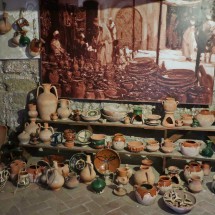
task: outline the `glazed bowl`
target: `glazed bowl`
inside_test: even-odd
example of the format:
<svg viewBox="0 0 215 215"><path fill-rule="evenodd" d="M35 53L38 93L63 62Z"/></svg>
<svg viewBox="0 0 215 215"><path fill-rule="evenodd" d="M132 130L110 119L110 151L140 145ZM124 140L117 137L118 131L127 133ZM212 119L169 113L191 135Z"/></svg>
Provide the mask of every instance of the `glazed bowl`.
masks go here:
<svg viewBox="0 0 215 215"><path fill-rule="evenodd" d="M101 115L109 121L112 122L117 122L124 121L125 116L123 116L123 117L119 115L120 116L110 116L103 114Z"/></svg>
<svg viewBox="0 0 215 215"><path fill-rule="evenodd" d="M100 111L94 110L90 110L92 111L86 111L82 112L81 117L83 120L88 121L97 121L101 116L101 115Z"/></svg>
<svg viewBox="0 0 215 215"><path fill-rule="evenodd" d="M156 120L156 121L160 119L162 117L160 115L152 114L148 114L150 115L146 115L145 118L151 121L152 120Z"/></svg>
<svg viewBox="0 0 215 215"><path fill-rule="evenodd" d="M139 152L144 150L144 144L140 141L132 141L128 143L127 146L129 151L134 152Z"/></svg>
<svg viewBox="0 0 215 215"><path fill-rule="evenodd" d="M196 203L196 199L195 196L188 192L180 190L169 190L164 194L163 199L166 205L177 213L182 214L182 213L186 213L192 210ZM185 206L179 206L181 205L176 203L178 202L174 201L174 195L176 195L183 203L184 201Z"/></svg>
<svg viewBox="0 0 215 215"><path fill-rule="evenodd" d="M126 116L127 114L126 108L122 107L117 107L110 105L112 106L107 106L103 108L103 111L104 115L112 117L117 117L122 118Z"/></svg>

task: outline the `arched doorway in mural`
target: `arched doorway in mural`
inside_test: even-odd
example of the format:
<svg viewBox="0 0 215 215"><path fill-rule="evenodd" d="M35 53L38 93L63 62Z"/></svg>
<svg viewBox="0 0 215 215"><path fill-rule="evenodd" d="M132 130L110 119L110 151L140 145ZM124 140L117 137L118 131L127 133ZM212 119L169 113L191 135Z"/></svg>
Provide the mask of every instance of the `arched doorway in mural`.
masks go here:
<svg viewBox="0 0 215 215"><path fill-rule="evenodd" d="M134 47L135 50L140 49L142 40L142 19L141 15L138 10L135 9L131 7L126 7L119 10L116 16L115 25L116 23L117 33L117 38L119 41L120 46L127 46L131 49L133 49ZM134 41L134 46L133 44Z"/></svg>

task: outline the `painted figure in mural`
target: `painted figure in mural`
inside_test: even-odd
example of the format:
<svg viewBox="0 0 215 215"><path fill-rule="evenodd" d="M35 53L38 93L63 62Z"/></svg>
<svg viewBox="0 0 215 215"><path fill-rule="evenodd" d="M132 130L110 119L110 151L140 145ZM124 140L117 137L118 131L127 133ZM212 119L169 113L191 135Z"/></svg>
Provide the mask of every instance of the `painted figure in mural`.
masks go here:
<svg viewBox="0 0 215 215"><path fill-rule="evenodd" d="M64 55L66 53L64 48L62 46L59 40L60 38L59 31L55 30L57 31L54 31L53 35L53 39L51 41L51 45L50 43L52 51L53 52L55 56L59 56L63 54Z"/></svg>
<svg viewBox="0 0 215 215"><path fill-rule="evenodd" d="M87 45L88 45L85 40L85 36L84 33L80 33L78 36L75 45L76 43L75 48L75 52L77 57L80 58L82 55L84 58L87 57Z"/></svg>
<svg viewBox="0 0 215 215"><path fill-rule="evenodd" d="M194 54L197 47L195 36L195 21L193 20L190 21L191 26L187 28L183 35L182 46L182 53L186 58L187 61L191 61L194 57Z"/></svg>
<svg viewBox="0 0 215 215"><path fill-rule="evenodd" d="M117 31L116 26L113 20L112 21L112 17L110 17L109 20L109 22L107 26L111 34L112 39L114 42L117 38Z"/></svg>

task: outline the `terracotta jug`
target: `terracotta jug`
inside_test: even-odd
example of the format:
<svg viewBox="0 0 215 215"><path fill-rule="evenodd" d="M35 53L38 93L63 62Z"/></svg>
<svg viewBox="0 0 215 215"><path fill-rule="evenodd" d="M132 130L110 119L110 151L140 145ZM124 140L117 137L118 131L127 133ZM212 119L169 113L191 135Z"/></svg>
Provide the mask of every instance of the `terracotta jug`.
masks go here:
<svg viewBox="0 0 215 215"><path fill-rule="evenodd" d="M151 166L141 165L139 170L134 173L134 183L137 185L141 185L146 183L149 184L153 185L155 181L155 176L152 170L152 167Z"/></svg>
<svg viewBox="0 0 215 215"><path fill-rule="evenodd" d="M188 183L188 188L189 188L191 192L196 193L200 192L203 188L202 185L201 181L202 181L200 177L199 176L195 176L195 175L191 177L188 181L189 185Z"/></svg>
<svg viewBox="0 0 215 215"><path fill-rule="evenodd" d="M174 100L176 99L169 97L167 97L163 102L162 100L163 107L166 112L174 112L177 108L177 106L179 102L177 101Z"/></svg>
<svg viewBox="0 0 215 215"><path fill-rule="evenodd" d="M31 119L35 119L35 121L38 115L38 113L36 109L36 105L34 104L28 104L28 110L29 108L28 115L30 118Z"/></svg>
<svg viewBox="0 0 215 215"><path fill-rule="evenodd" d="M129 173L128 169L125 167L121 167L117 169L117 176L116 181L120 186L120 184L122 185L126 185L129 181L129 179L131 176Z"/></svg>
<svg viewBox="0 0 215 215"><path fill-rule="evenodd" d="M80 178L84 183L89 184L95 179L96 175L96 173L94 169L94 166L91 161L90 155L87 155L86 165L84 169L80 172Z"/></svg>
<svg viewBox="0 0 215 215"><path fill-rule="evenodd" d="M55 86L51 86L51 84L42 84L42 86L38 86L37 91L37 105L39 114L41 119L44 120L50 120L50 116L51 114L56 112L57 108L58 101L58 97L57 90ZM42 88L44 92L40 94L39 93L40 88L41 90ZM53 89L54 89L55 94L51 93L50 90Z"/></svg>
<svg viewBox="0 0 215 215"><path fill-rule="evenodd" d="M36 38L32 39L29 45L29 54L33 57L38 56L40 54L42 47L42 45L46 42L42 39L39 39Z"/></svg>
<svg viewBox="0 0 215 215"><path fill-rule="evenodd" d="M59 100L60 106L57 110L57 111L59 118L61 118L63 120L67 120L69 116L70 116L72 111L71 112L70 105L70 101L66 99L61 99Z"/></svg>
<svg viewBox="0 0 215 215"><path fill-rule="evenodd" d="M5 12L6 4L7 3L3 2L3 15L1 19L0 20L0 34L2 35L7 33L8 32L12 29L12 25L9 23L8 18L8 13Z"/></svg>
<svg viewBox="0 0 215 215"><path fill-rule="evenodd" d="M70 189L72 189L78 187L79 183L80 183L79 180L80 177L74 172L72 172L68 174L68 177L66 177L65 182L65 186Z"/></svg>
<svg viewBox="0 0 215 215"><path fill-rule="evenodd" d="M47 124L49 123L44 123L44 126L42 126L38 129L40 130L39 133L39 137L41 141L45 144L50 144L51 140L51 137L54 133L54 129L52 127Z"/></svg>
<svg viewBox="0 0 215 215"><path fill-rule="evenodd" d="M75 79L77 80L73 80L71 83L71 97L74 98L83 98L81 99L85 98L85 94L86 88L85 84L83 80Z"/></svg>
<svg viewBox="0 0 215 215"><path fill-rule="evenodd" d="M24 131L18 135L18 137L19 143L24 145L29 143L30 139L30 134L28 132Z"/></svg>
<svg viewBox="0 0 215 215"><path fill-rule="evenodd" d="M36 120L34 119L30 119L31 122L30 123L26 122L25 125L25 129L24 129L27 133L31 134L35 133L34 134L38 132L38 130L41 126L41 124L40 123L36 123Z"/></svg>
<svg viewBox="0 0 215 215"><path fill-rule="evenodd" d="M208 127L212 125L214 121L215 120L214 115L211 111L207 110L201 110L196 116L196 118L198 121L201 127Z"/></svg>
<svg viewBox="0 0 215 215"><path fill-rule="evenodd" d="M125 140L126 142L124 135L119 133L116 133L113 138L112 143L114 149L116 150L120 150L124 149L125 145Z"/></svg>
<svg viewBox="0 0 215 215"><path fill-rule="evenodd" d="M58 170L58 166L57 161L53 161L53 165L54 167L52 168L47 170L46 174L47 184L51 189L56 191L59 190L60 190L64 183L64 177L60 174Z"/></svg>
<svg viewBox="0 0 215 215"><path fill-rule="evenodd" d="M190 164L185 165L184 170L184 176L187 182L190 181L188 180L194 176L199 176L202 181L203 179L204 173L202 169L201 164L197 163L199 162L192 161L190 162L188 163Z"/></svg>

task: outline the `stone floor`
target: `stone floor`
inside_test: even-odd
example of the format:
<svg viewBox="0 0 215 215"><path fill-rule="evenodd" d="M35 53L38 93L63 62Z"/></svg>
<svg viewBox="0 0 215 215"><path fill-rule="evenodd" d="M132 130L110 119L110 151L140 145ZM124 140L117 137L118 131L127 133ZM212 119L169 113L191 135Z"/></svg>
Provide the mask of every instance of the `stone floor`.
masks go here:
<svg viewBox="0 0 215 215"><path fill-rule="evenodd" d="M71 190L64 188L58 191L52 191L41 187L33 183L26 188L17 188L8 181L6 185L0 193L0 215L74 215L78 214L87 215L102 215L106 214L111 215L121 215L132 214L137 215L141 214L148 215L177 214L166 206L163 201L162 196L158 195L155 203L151 206L144 206L137 203L131 185L127 185L128 195L121 197L115 196L112 192L114 185L105 188L104 194L96 194L91 191L90 186L80 183L80 186ZM197 203L191 212L187 213L194 215L209 215L214 214L215 208L215 196L208 188L212 180L212 175L204 178L204 190L198 194L194 194L197 199Z"/></svg>

